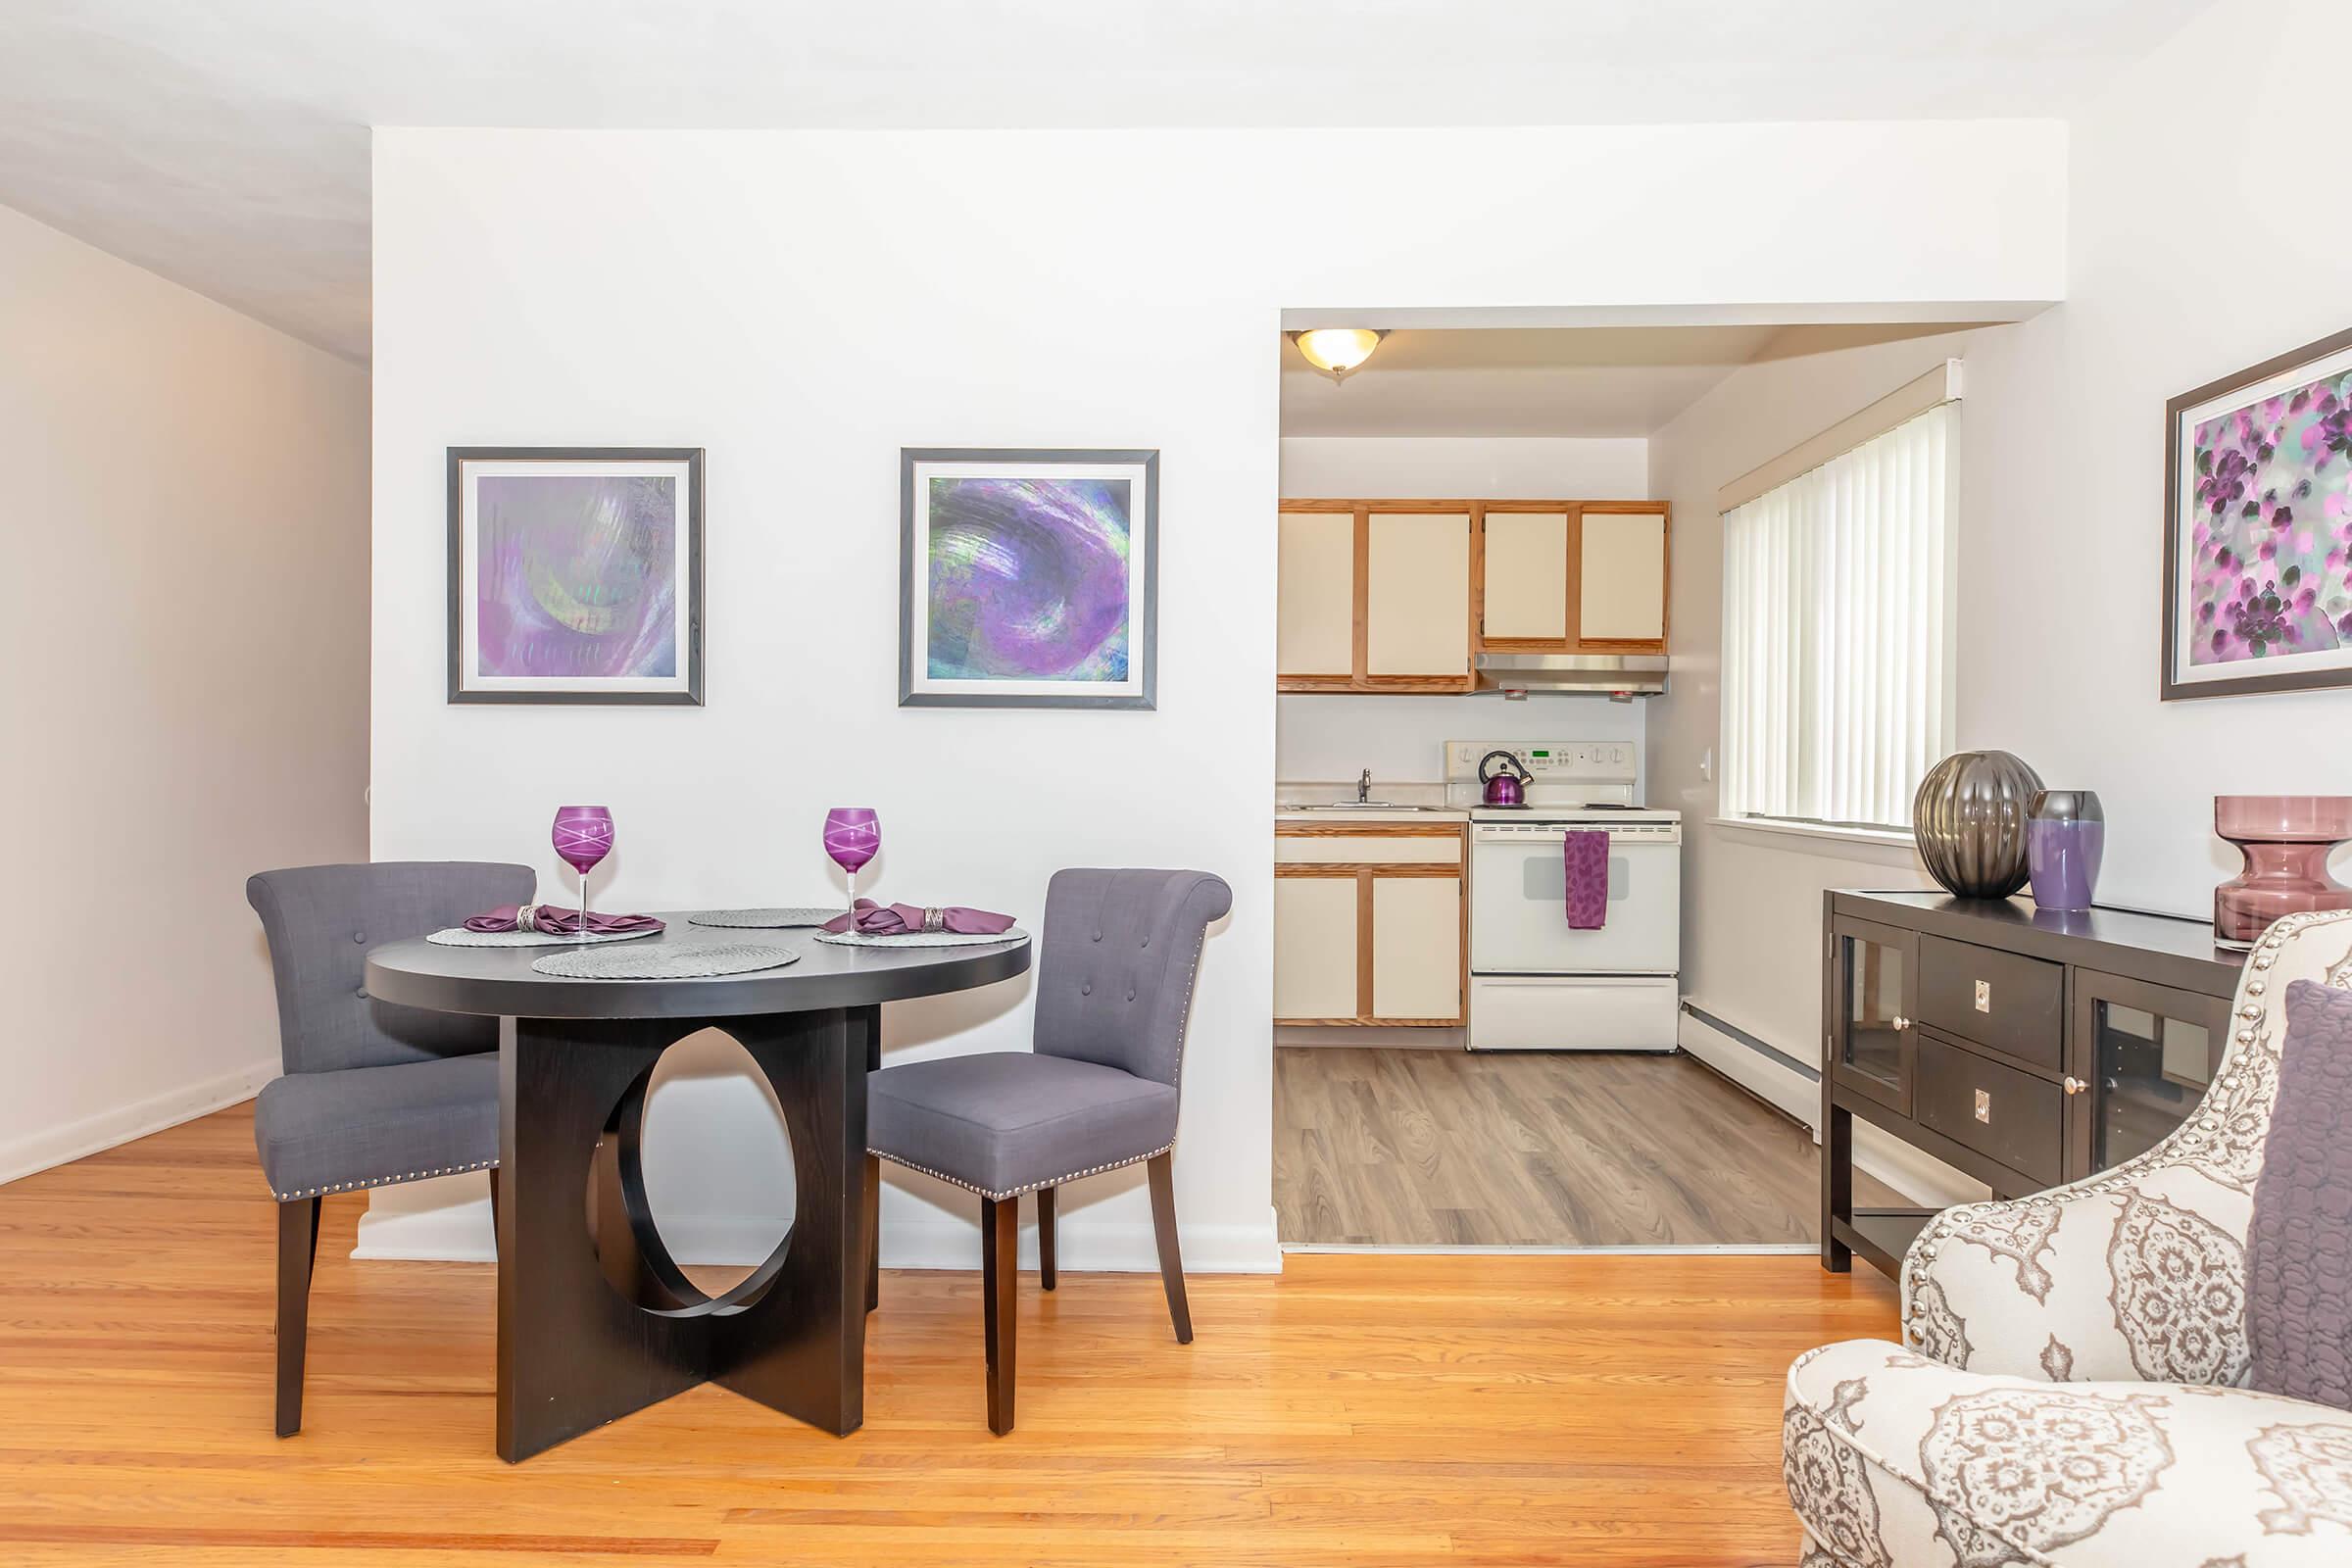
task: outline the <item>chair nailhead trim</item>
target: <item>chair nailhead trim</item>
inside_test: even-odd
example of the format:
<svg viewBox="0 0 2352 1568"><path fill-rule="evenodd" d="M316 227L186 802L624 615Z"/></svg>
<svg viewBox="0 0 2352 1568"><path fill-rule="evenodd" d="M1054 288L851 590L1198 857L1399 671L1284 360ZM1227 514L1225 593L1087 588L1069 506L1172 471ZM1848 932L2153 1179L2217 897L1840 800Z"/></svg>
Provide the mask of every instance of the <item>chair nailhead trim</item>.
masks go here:
<svg viewBox="0 0 2352 1568"><path fill-rule="evenodd" d="M1035 1191L1151 1159L1171 1152L1172 1142L1148 1152L1044 1180L1004 1192L993 1192L956 1177L930 1168L882 1149L868 1149L869 1153L974 1193L993 1201L1001 1201L1019 1197Z"/></svg>
<svg viewBox="0 0 2352 1568"><path fill-rule="evenodd" d="M299 1191L275 1193L274 1198L281 1202L341 1192L367 1189L410 1181L495 1167L501 1162L497 1158L472 1163L421 1170L401 1174L342 1183L331 1184Z"/></svg>

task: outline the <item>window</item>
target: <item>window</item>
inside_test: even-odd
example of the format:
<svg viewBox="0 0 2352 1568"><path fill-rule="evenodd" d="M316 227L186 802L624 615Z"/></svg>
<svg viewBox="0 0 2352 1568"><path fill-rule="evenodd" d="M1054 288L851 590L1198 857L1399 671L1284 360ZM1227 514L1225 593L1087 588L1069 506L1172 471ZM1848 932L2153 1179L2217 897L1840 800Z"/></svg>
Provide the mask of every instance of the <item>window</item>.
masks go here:
<svg viewBox="0 0 2352 1568"><path fill-rule="evenodd" d="M1951 588L1959 404L1942 401L1811 466L1724 513L1723 816L1908 830L1912 798L1925 771L1952 749Z"/></svg>

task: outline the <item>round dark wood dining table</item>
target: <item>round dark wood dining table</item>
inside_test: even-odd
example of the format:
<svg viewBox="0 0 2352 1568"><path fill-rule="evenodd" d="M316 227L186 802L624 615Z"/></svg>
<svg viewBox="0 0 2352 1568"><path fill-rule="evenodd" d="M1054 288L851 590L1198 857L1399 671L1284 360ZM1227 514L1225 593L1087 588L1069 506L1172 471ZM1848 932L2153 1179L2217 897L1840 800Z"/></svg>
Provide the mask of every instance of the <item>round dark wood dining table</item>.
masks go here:
<svg viewBox="0 0 2352 1568"><path fill-rule="evenodd" d="M367 956L367 990L388 1004L502 1018L496 1448L511 1463L707 1381L840 1436L862 1425L864 1319L873 1302L876 1194L866 1173L866 1073L878 1063L880 1004L971 989L1018 976L1031 965L1027 939L964 947L868 948L817 942L812 931L704 927L664 912L664 932L602 949L687 949L756 941L800 955L784 966L714 978L588 981L539 975L530 965L558 948L439 946L417 938L381 945ZM645 1198L640 1147L645 1100L655 1062L671 1044L705 1027L722 1030L740 1044L774 1092L790 1134L796 1181L795 1217L777 1250L734 1288L712 1297L688 1280L664 1247Z"/></svg>

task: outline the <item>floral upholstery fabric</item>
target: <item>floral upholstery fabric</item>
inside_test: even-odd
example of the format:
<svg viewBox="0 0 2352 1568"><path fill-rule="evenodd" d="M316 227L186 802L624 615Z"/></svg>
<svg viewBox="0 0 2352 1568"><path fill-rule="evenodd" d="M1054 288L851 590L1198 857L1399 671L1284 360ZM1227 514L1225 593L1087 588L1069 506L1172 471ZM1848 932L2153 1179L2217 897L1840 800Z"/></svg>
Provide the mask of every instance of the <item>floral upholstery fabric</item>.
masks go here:
<svg viewBox="0 0 2352 1568"><path fill-rule="evenodd" d="M2352 990L2352 911L2290 916L2272 926L2249 956L2232 1006L2227 1054L2203 1102L2176 1133L2143 1155L2084 1181L2026 1199L1956 1206L1929 1222L1901 1267L1903 1346L1858 1341L1810 1353L1790 1371L1784 1433L1784 1471L1807 1534L1804 1562L1817 1568L1995 1568L2008 1563L2238 1565L2242 1568L2352 1563L2352 1419L2344 1411L2244 1391L2251 1355L2246 1323L2248 1235L2285 1034L2285 989L2299 979Z"/></svg>
<svg viewBox="0 0 2352 1568"><path fill-rule="evenodd" d="M2075 1568L2316 1568L2352 1563L2352 1415L2326 1406L2235 1389L2125 1382L2056 1384L2034 1377L1965 1373L1886 1342L1852 1341L1808 1353L1789 1372L1784 1423L1784 1466L1790 1497L1808 1533L1806 1568L1989 1568L2056 1563Z"/></svg>

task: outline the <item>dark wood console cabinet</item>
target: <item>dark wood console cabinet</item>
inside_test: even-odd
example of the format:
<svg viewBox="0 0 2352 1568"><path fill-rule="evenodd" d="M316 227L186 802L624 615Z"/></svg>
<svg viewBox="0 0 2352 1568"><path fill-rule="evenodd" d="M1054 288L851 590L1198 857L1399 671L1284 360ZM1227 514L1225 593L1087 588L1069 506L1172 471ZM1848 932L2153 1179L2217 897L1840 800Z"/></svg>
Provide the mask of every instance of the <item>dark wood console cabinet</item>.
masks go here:
<svg viewBox="0 0 2352 1568"><path fill-rule="evenodd" d="M1940 892L1830 892L1825 896L1822 1246L1824 1268L1844 1272L1856 1252L1891 1275L1933 1209L1855 1209L1852 1200L1853 1121L1857 1117L1988 1184L1997 1197L2021 1196L2098 1172L2152 1147L2196 1106L2221 1056L2242 956L2215 947L2208 922L2105 907L2072 913L2038 910L2030 900L1965 900Z"/></svg>

